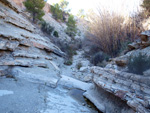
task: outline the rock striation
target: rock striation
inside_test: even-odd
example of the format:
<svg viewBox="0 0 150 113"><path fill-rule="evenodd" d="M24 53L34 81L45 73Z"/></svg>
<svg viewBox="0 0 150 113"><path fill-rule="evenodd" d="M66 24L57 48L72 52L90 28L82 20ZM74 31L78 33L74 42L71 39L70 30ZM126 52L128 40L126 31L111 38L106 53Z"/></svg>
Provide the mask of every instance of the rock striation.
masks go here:
<svg viewBox="0 0 150 113"><path fill-rule="evenodd" d="M49 38L40 35L40 31L37 31L35 27L22 15L20 10L16 4L10 0L1 0L0 3L0 60L1 60L0 64L1 76L3 75L10 74L17 77L22 76L25 78L32 78L34 82L35 81L39 81L38 79L39 77L43 78L43 82L44 81L52 84L49 85L55 86L60 77L59 75L60 71L56 69L56 66L52 63L53 58L60 56L64 56L65 54L56 46L52 43L51 42ZM55 56L56 57L51 57L51 56Z"/></svg>
<svg viewBox="0 0 150 113"><path fill-rule="evenodd" d="M104 90L109 92L115 96L119 97L122 100L126 101L128 105L129 106L135 111L141 113L149 113L150 111L150 85L149 80L150 82L150 77L144 77L139 75L135 75L135 74L118 71L115 71L110 69L106 69L94 67L93 66L92 71L95 75L93 79L94 83L99 87L104 89Z"/></svg>

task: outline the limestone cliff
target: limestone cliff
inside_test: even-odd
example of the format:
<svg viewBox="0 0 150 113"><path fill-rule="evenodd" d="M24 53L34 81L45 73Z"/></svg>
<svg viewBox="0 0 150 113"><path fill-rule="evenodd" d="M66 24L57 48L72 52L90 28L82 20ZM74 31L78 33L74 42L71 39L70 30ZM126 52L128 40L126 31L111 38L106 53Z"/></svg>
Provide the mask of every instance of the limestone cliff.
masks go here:
<svg viewBox="0 0 150 113"><path fill-rule="evenodd" d="M60 77L59 74L60 73L57 69L57 65L54 64L52 60L58 58L60 58L55 55L61 56L65 55L64 54L60 49L53 44L51 42L49 38L39 35L41 30L37 30L20 12L21 12L16 4L15 4L10 0L1 0L0 3L0 60L1 60L0 64L0 68L1 76L4 75L12 75L17 77L21 76L24 78L30 78L34 80L32 81L38 81L38 77L42 77L43 81L47 82L51 85L55 86Z"/></svg>

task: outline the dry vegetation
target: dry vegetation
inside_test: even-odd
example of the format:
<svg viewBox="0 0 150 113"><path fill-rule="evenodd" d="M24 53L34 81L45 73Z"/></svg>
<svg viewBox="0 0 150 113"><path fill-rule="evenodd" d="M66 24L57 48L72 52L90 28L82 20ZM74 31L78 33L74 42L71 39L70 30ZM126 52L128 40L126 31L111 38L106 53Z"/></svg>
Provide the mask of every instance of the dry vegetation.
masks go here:
<svg viewBox="0 0 150 113"><path fill-rule="evenodd" d="M113 57L119 54L120 51L126 43L134 41L137 37L140 32L139 17L138 15L135 15L129 18L130 17L125 17L120 14L118 14L114 12L110 12L106 10L103 10L99 9L97 14L93 13L89 14L88 19L89 17L90 22L89 27L90 27L89 31L92 35L87 35L87 37L91 39L92 43L93 41L96 46L102 51L108 54ZM93 34L95 36L92 36Z"/></svg>

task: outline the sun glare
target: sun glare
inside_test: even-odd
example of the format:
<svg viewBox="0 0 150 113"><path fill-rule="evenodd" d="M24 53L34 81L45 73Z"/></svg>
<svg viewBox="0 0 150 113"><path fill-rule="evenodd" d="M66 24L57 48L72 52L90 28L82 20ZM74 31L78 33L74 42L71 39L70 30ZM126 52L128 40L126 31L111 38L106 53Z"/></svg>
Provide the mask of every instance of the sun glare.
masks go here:
<svg viewBox="0 0 150 113"><path fill-rule="evenodd" d="M137 12L135 11L139 10L139 6L141 2L141 0L68 0L69 2L69 9L70 7L71 11L73 14L77 14L77 13L79 9L84 9L86 13L89 9L97 10L96 9L99 5L102 8L104 8L110 11L117 11L117 12L125 14L130 13ZM61 0L48 0L47 2L51 4L56 3L57 3Z"/></svg>

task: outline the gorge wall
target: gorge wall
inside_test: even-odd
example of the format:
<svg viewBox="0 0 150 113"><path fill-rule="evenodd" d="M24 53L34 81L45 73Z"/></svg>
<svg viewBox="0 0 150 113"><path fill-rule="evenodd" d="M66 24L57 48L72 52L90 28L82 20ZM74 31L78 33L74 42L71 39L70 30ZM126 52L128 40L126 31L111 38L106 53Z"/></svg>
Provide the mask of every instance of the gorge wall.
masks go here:
<svg viewBox="0 0 150 113"><path fill-rule="evenodd" d="M51 43L50 39L46 37L40 35L40 30L36 29L20 12L22 11L10 0L1 0L0 3L0 60L1 58L0 67L0 72L1 76L5 75L14 76L18 77L21 76L24 78L30 78L34 81L38 81L38 77L42 77L43 81L47 82L50 84L48 85L56 86L57 82L58 81L60 77L60 73L55 64L52 60L55 59L60 58L56 56L64 56L64 54L58 47Z"/></svg>
<svg viewBox="0 0 150 113"><path fill-rule="evenodd" d="M130 56L136 56L140 53L144 55L150 56L150 31L146 31L141 33L141 39L128 45L128 51L126 54L113 59L111 61L105 68L96 67L92 67L91 69L91 73L93 73L93 82L96 86L95 90L94 88L86 92L84 95L92 101L93 101L98 108L102 111L108 113L135 113L150 113L150 71L149 69L144 72L143 71L143 75L139 75L127 72L127 66L128 60Z"/></svg>
<svg viewBox="0 0 150 113"><path fill-rule="evenodd" d="M59 65L63 64L63 58L60 58L66 55L55 45L51 42L49 38L45 37L39 29L36 29L33 24L24 17L21 10L18 6L23 8L22 3L23 0L1 0L0 3L0 61L1 59L0 66L0 76L13 77L17 78L26 79L39 83L46 84L53 87L56 87L58 82L61 77L61 72L58 67ZM87 88L84 94L84 96L93 102L99 110L105 113L150 113L150 76L142 76L125 72L121 70L114 68L110 68L90 67L93 82L95 85L95 87ZM128 46L135 51L131 51L124 55L120 57L113 59L110 65L113 67L113 65L117 66L122 66L121 64L125 65L127 61L126 61L128 56L135 53L142 52L149 54L150 46L149 48L150 43L148 41L136 44ZM144 43L144 48L138 47ZM45 8L46 12L49 8ZM15 1L17 5L12 2ZM72 79L67 78L68 81ZM64 84L67 84L66 80ZM49 7L48 5L44 7ZM71 80L72 85L73 84Z"/></svg>

